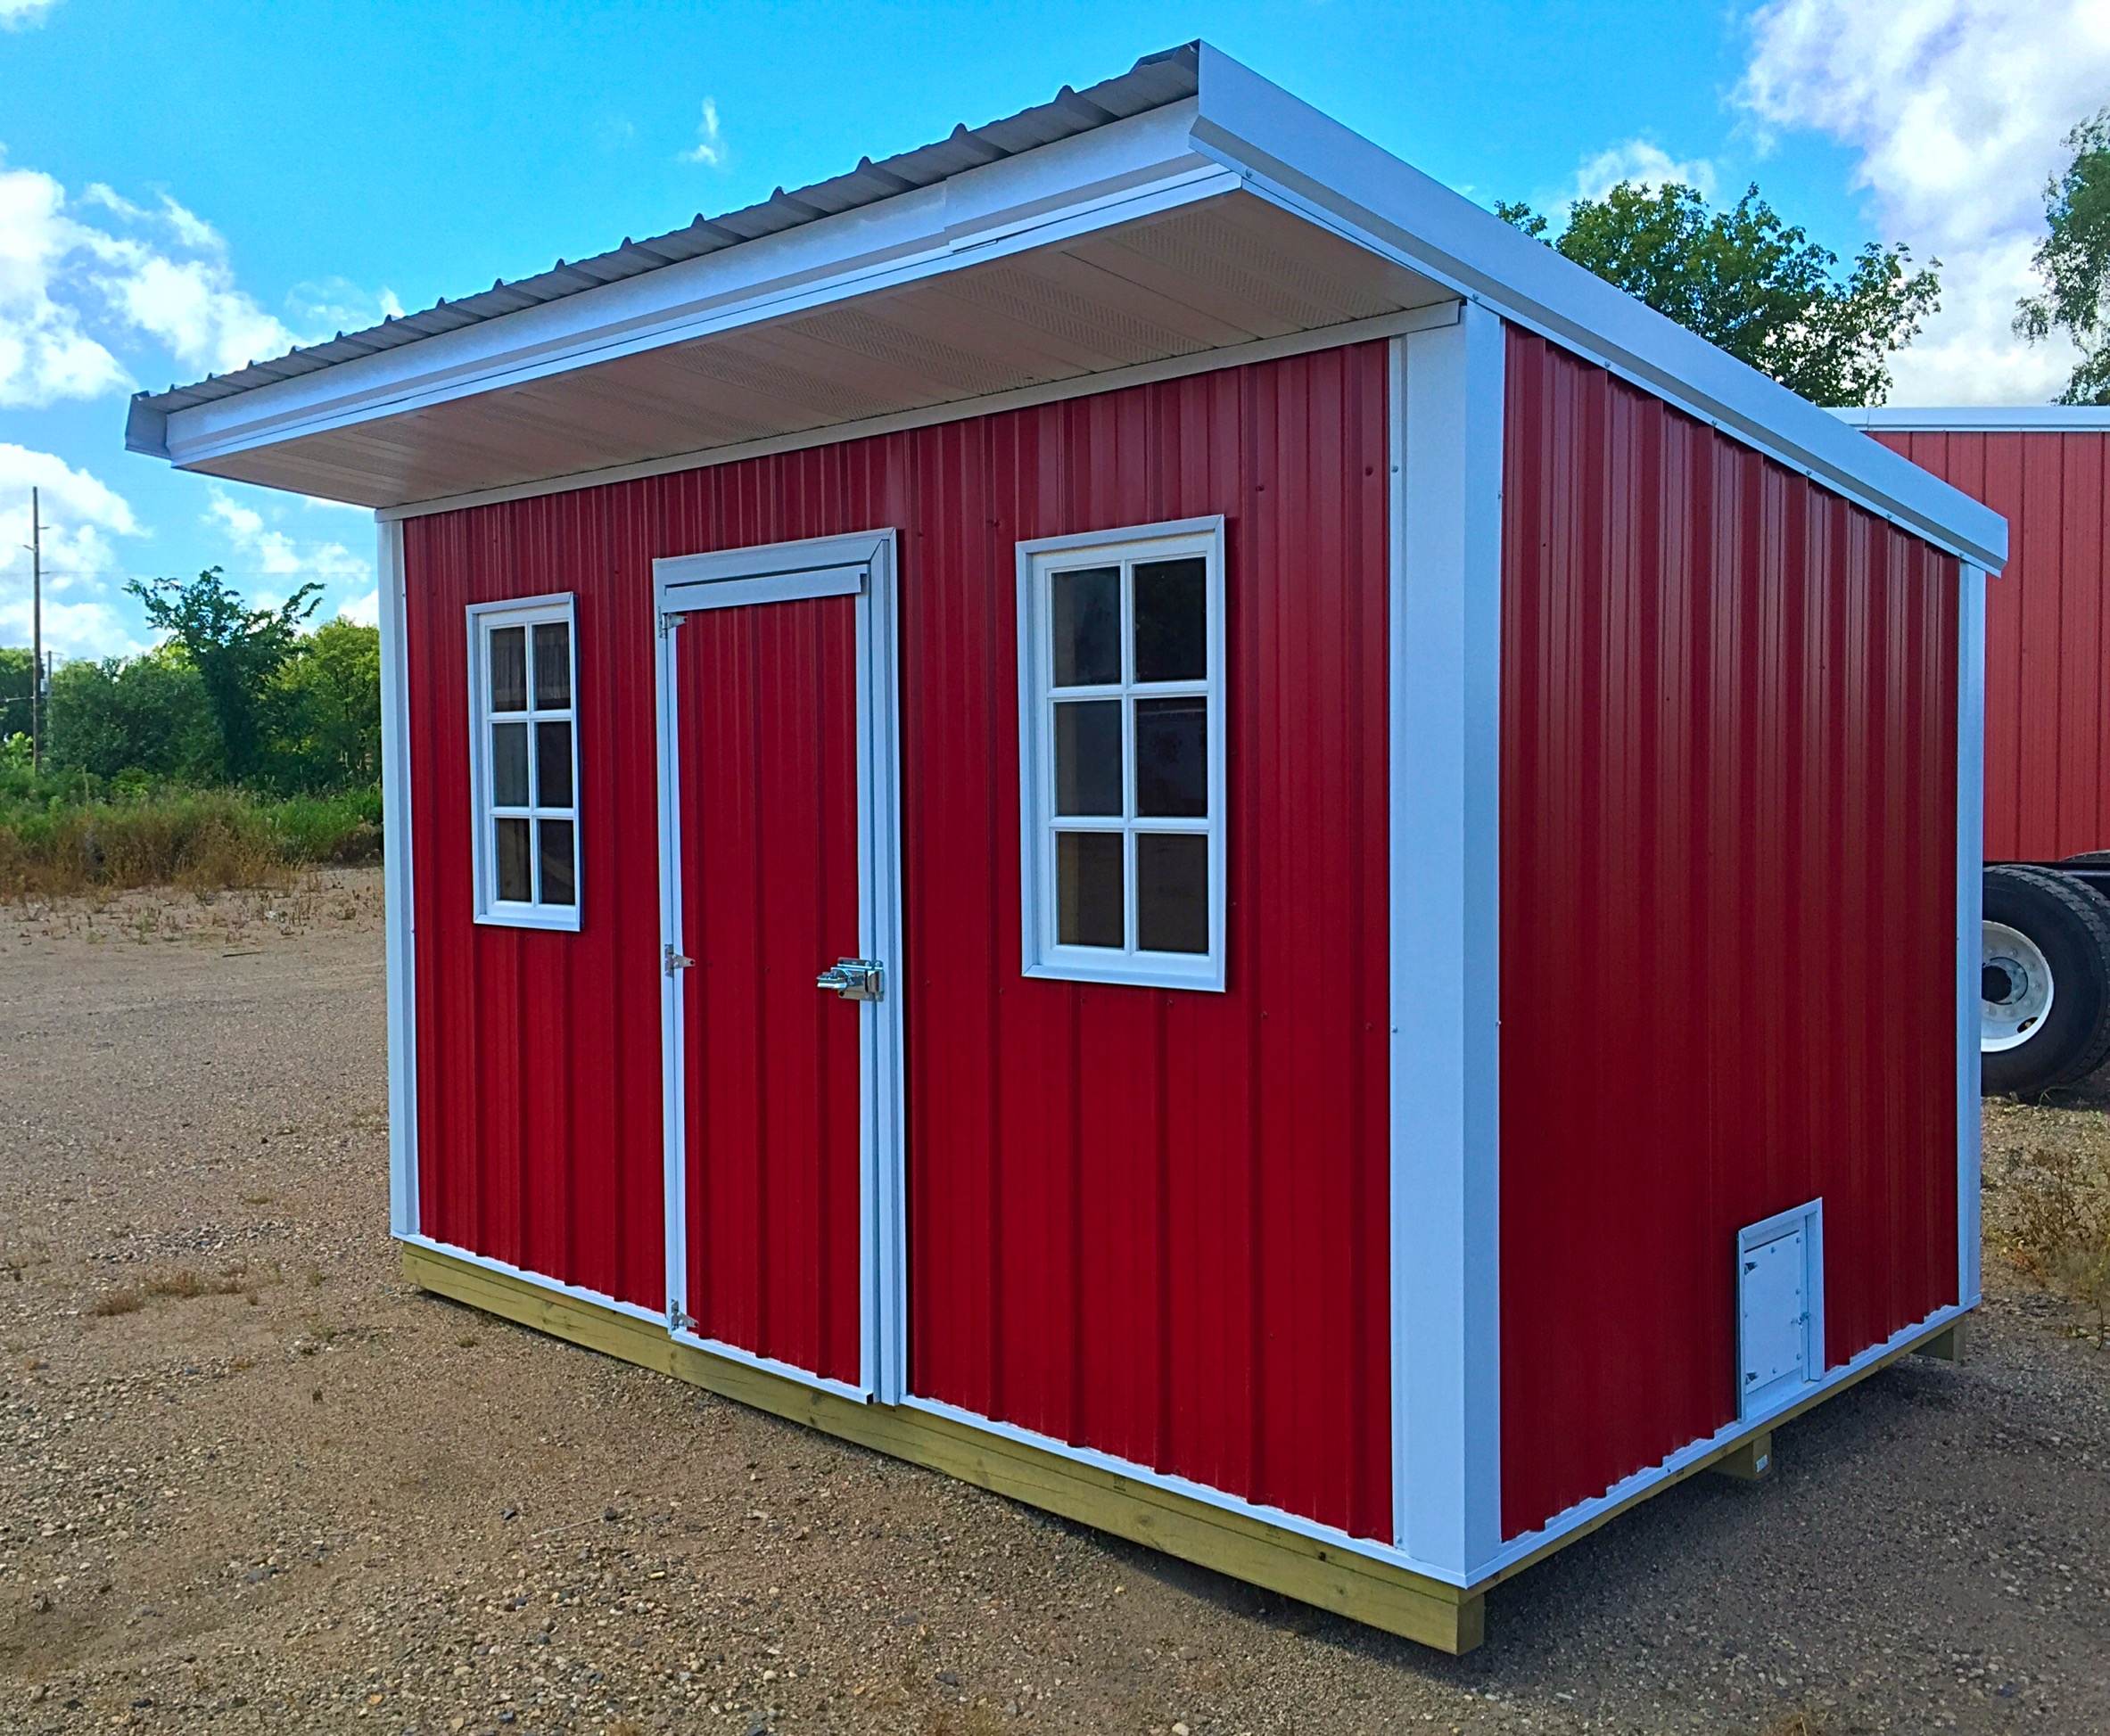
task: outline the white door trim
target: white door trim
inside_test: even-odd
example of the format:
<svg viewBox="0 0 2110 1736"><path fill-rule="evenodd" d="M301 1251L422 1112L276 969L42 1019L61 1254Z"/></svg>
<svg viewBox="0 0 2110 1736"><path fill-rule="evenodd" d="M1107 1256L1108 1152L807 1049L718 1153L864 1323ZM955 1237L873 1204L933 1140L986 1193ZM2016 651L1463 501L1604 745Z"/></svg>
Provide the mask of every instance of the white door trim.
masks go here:
<svg viewBox="0 0 2110 1736"><path fill-rule="evenodd" d="M682 952L678 695L670 638L688 612L826 596L855 596L860 951L886 966L884 1000L861 1002L861 1380L854 1387L696 1334L688 1322L683 998L679 973L662 972L662 1017L667 1323L676 1339L858 1400L899 1403L906 1364L904 971L901 945L896 535L889 530L655 560L655 675L662 945L676 957Z"/></svg>

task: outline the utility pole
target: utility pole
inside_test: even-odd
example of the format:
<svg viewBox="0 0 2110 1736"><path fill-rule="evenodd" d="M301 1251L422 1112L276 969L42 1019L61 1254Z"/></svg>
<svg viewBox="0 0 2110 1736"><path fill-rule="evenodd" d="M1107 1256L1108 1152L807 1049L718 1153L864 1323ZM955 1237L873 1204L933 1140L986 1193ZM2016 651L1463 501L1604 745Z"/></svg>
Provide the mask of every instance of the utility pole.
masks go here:
<svg viewBox="0 0 2110 1736"><path fill-rule="evenodd" d="M32 488L32 636L31 706L32 773L40 769L42 708L44 670L41 638L41 534L39 490Z"/></svg>

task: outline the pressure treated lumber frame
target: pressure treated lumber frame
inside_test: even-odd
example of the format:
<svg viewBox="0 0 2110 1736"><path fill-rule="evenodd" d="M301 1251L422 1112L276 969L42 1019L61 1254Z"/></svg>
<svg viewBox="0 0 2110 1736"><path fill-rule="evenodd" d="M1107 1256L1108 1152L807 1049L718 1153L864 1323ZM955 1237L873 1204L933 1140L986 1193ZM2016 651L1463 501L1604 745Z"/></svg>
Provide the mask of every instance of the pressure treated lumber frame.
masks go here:
<svg viewBox="0 0 2110 1736"><path fill-rule="evenodd" d="M1480 1595L1331 1547L1323 1542L920 1410L861 1403L673 1340L655 1325L419 1246L403 1246L403 1271L420 1288L699 1386L744 1403L1449 1653L1471 1650L1484 1637Z"/></svg>
<svg viewBox="0 0 2110 1736"><path fill-rule="evenodd" d="M1757 1425L1510 1564L1473 1587L1464 1589L1336 1548L1316 1539L922 1410L861 1403L676 1341L657 1325L420 1245L404 1244L401 1254L406 1279L422 1289L713 1392L730 1399L1454 1655L1476 1649L1484 1637L1484 1593L1653 1495L1705 1469L1751 1479L1778 1427L1911 1353L1961 1361L1965 1320L1953 1317L1898 1345L1840 1383Z"/></svg>

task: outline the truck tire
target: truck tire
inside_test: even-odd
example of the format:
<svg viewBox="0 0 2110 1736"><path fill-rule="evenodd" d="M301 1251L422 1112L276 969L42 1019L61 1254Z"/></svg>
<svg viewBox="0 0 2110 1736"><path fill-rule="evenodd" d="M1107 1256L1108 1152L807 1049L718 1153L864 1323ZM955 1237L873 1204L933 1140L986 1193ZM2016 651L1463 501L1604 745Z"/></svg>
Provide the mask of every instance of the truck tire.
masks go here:
<svg viewBox="0 0 2110 1736"><path fill-rule="evenodd" d="M2034 1098L2088 1076L2110 1055L2110 902L2092 888L2053 868L2002 863L1984 869L1982 971L1982 1091Z"/></svg>

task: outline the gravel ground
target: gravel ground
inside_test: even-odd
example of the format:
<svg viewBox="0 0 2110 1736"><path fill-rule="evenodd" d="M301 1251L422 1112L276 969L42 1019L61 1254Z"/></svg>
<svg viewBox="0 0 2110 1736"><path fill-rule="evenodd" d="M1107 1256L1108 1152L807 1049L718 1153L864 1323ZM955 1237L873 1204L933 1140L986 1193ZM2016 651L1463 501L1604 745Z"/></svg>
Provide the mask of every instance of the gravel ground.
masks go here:
<svg viewBox="0 0 2110 1736"><path fill-rule="evenodd" d="M0 1731L735 1732L840 1729L968 1735L1040 1726L1195 1736L1348 1731L1842 1732L2110 1730L2110 1366L2072 1309L2000 1272L1963 1368L1911 1359L1781 1432L1770 1484L1693 1479L1494 1593L1482 1650L1453 1661L427 1296L401 1283L386 1235L382 968L377 878L342 873L290 892L0 913Z"/></svg>

